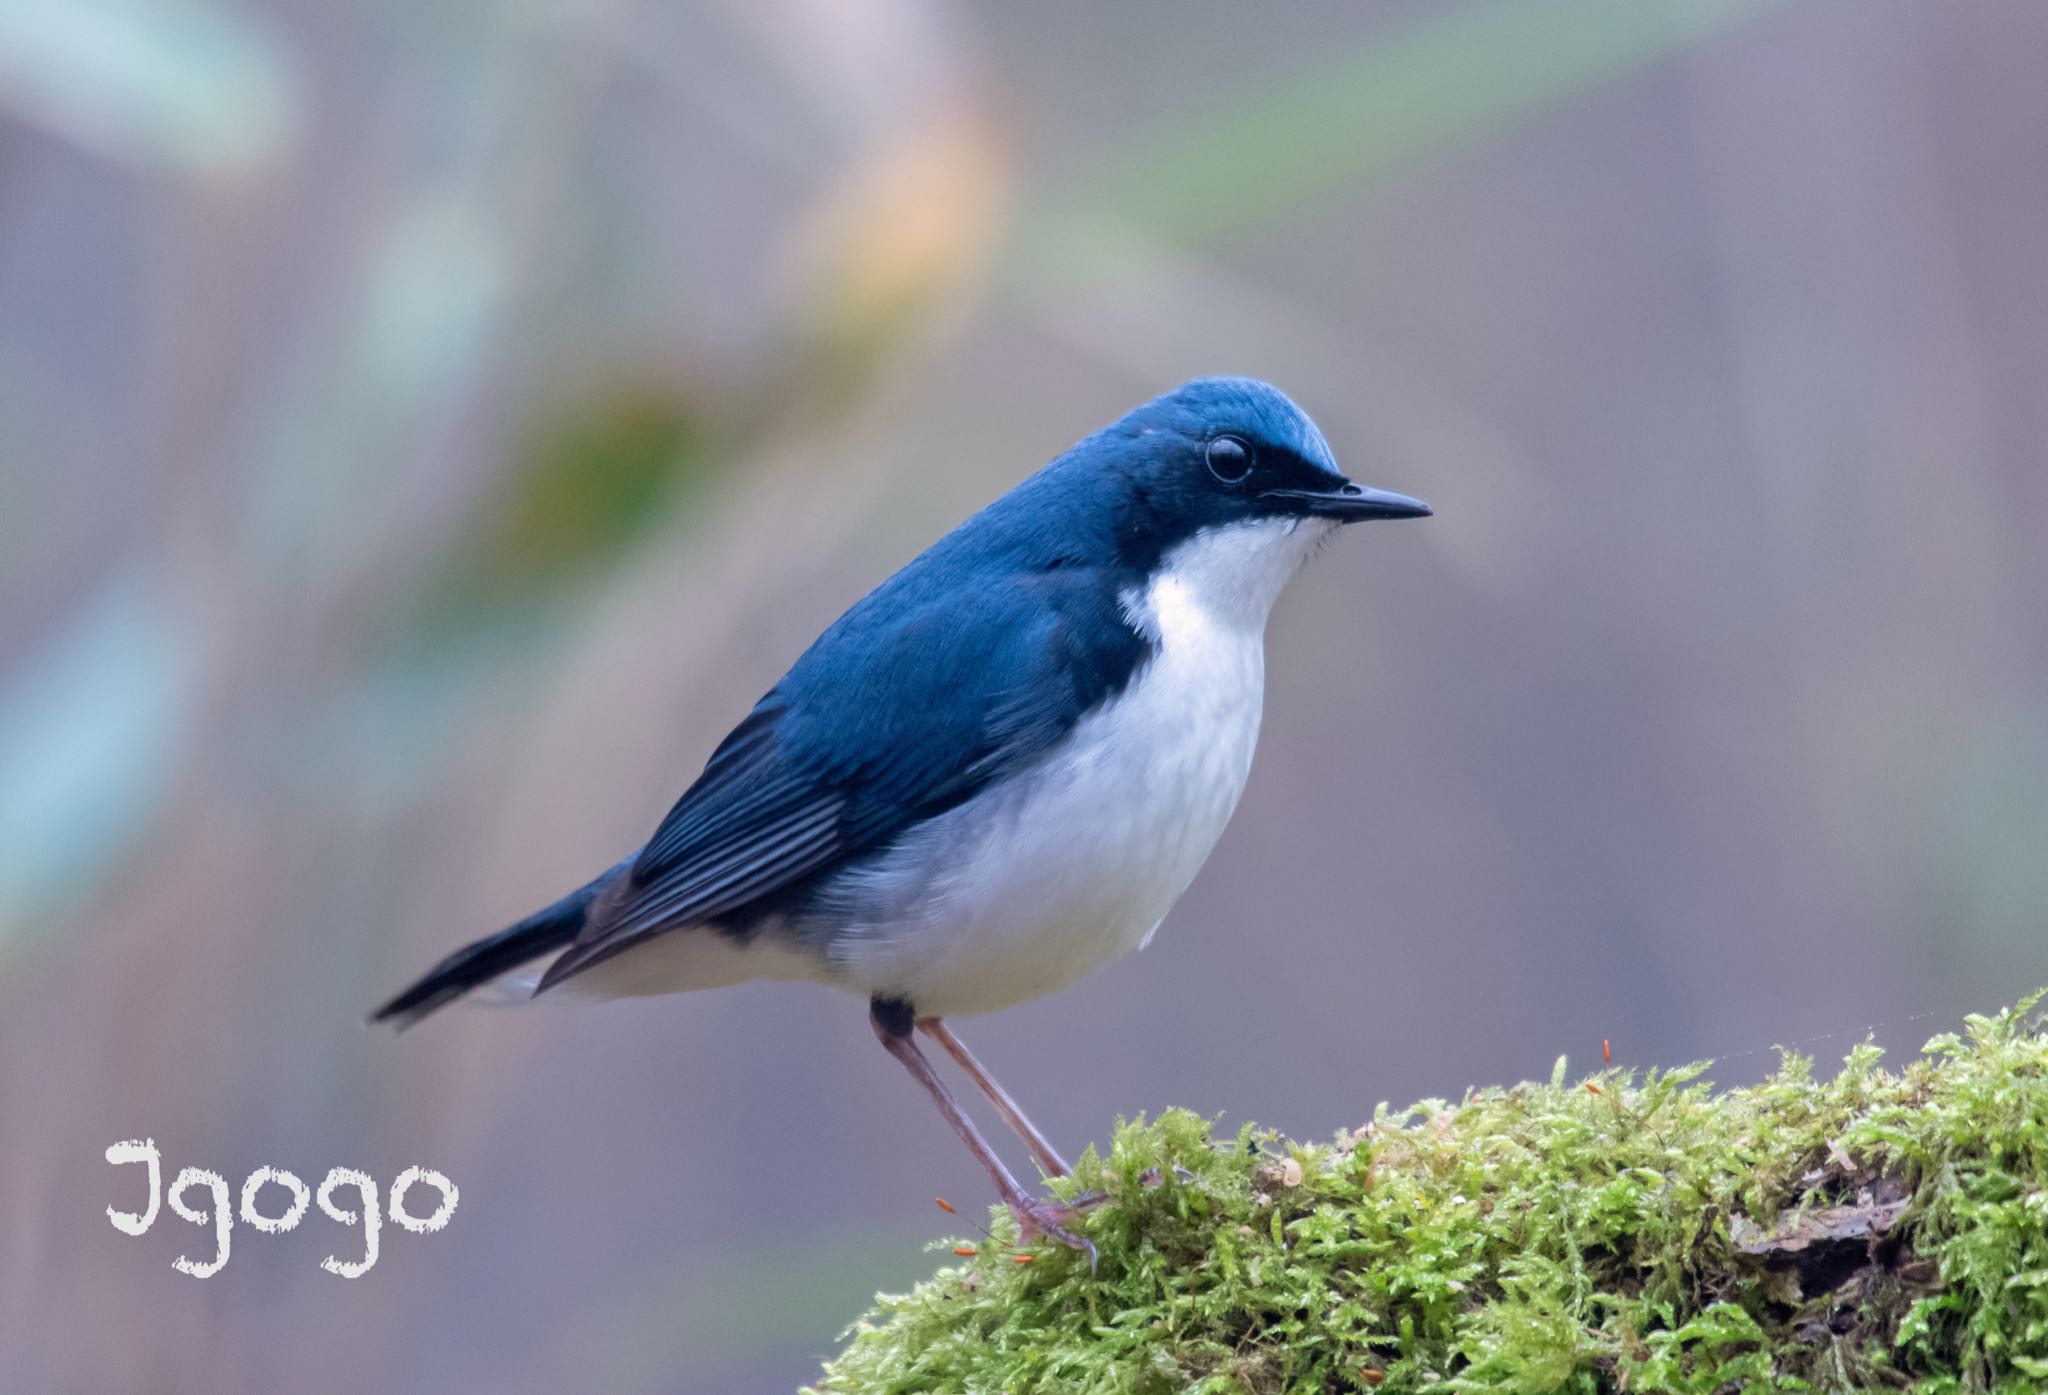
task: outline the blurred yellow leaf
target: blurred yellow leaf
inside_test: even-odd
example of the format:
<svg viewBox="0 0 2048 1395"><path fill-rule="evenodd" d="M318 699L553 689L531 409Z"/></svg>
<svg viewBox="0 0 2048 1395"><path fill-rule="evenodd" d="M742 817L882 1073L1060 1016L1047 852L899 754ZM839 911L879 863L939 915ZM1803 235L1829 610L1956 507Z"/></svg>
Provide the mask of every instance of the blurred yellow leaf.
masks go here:
<svg viewBox="0 0 2048 1395"><path fill-rule="evenodd" d="M984 281L1009 210L1014 175L1007 147L995 124L978 108L954 105L899 128L896 137L855 161L803 218L791 240L789 258L797 324L826 360L825 369L851 373L867 369L871 356L946 323Z"/></svg>

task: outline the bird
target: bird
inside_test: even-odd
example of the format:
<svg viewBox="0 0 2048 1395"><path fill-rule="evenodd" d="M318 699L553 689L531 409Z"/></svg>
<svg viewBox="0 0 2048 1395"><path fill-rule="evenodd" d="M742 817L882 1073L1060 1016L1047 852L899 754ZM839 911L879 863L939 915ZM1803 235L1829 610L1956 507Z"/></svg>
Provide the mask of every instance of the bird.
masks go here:
<svg viewBox="0 0 2048 1395"><path fill-rule="evenodd" d="M1350 481L1312 419L1279 389L1250 377L1204 377L1180 385L1086 437L973 515L845 611L727 735L642 847L547 908L447 956L371 1016L404 1027L486 983L529 995L617 999L769 980L819 981L865 997L874 1035L917 1081L986 1173L1026 1241L1044 1236L1095 1257L1073 1205L1035 1195L1016 1180L917 1043L921 1034L952 1059L1051 1179L1071 1168L949 1025L1046 995L1146 943L1217 844L1247 782L1262 717L1266 618L1285 585L1337 530L1354 522L1429 516L1425 502Z"/></svg>

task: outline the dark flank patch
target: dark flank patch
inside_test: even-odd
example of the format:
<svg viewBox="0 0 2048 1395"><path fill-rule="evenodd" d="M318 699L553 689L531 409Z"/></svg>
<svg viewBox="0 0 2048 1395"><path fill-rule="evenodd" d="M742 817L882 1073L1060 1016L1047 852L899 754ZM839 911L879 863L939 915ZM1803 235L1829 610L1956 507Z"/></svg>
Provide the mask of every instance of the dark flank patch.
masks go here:
<svg viewBox="0 0 2048 1395"><path fill-rule="evenodd" d="M872 1021L891 1038L907 1038L913 1034L916 1018L914 1006L905 998L876 995L871 1000L870 1010Z"/></svg>

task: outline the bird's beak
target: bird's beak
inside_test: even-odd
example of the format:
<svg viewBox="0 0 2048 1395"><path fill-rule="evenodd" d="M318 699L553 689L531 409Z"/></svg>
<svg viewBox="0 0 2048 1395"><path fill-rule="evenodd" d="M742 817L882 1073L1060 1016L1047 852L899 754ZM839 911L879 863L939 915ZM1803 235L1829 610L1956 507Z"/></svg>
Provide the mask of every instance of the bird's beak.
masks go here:
<svg viewBox="0 0 2048 1395"><path fill-rule="evenodd" d="M1283 500L1300 512L1346 523L1375 519L1399 519L1431 516L1431 506L1413 497L1347 482L1335 489L1327 491L1297 490L1270 490L1265 497Z"/></svg>

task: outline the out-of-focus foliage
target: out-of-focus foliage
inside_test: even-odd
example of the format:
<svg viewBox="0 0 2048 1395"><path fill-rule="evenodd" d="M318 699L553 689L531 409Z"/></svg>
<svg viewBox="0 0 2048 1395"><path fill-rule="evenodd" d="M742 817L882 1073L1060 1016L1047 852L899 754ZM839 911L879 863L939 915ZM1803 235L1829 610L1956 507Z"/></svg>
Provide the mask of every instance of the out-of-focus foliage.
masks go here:
<svg viewBox="0 0 2048 1395"><path fill-rule="evenodd" d="M1005 226L1013 174L1001 134L984 113L964 104L957 112L940 112L929 126L853 165L819 201L795 234L791 301L805 348L790 364L794 392L820 393L842 408L851 404L848 396L873 387L876 371L904 341L920 342L957 327L962 301L983 279Z"/></svg>
<svg viewBox="0 0 2048 1395"><path fill-rule="evenodd" d="M1107 155L1081 185L1035 220L1030 273L1053 289L1145 271L1145 245L1126 241L1130 229L1185 247L1250 234L1338 194L1354 194L1401 166L1515 121L1739 24L1772 0L1740 0L1708 7L1643 4L1630 0L1485 0L1477 4L1445 6L1372 44L1321 56L1294 69L1246 75L1243 92L1206 118L1170 126Z"/></svg>
<svg viewBox="0 0 2048 1395"><path fill-rule="evenodd" d="M561 588L596 569L613 567L668 512L683 505L687 492L718 466L720 441L710 437L703 414L671 387L627 384L547 413L481 506L472 536L450 550L448 582L461 609L494 605L534 605L547 599L543 588Z"/></svg>
<svg viewBox="0 0 2048 1395"><path fill-rule="evenodd" d="M116 853L142 834L150 817L161 816L175 762L173 735L189 709L197 657L137 577L113 578L76 621L52 638L27 677L10 687L0 708L0 842L9 852L0 862L0 907L13 907L14 916L0 915L0 954L8 953L10 932L53 928L90 892L93 879Z"/></svg>
<svg viewBox="0 0 2048 1395"><path fill-rule="evenodd" d="M24 116L86 146L176 174L217 175L243 172L277 156L297 133L299 95L289 61L273 34L239 7L202 0L14 0L0 9L0 96Z"/></svg>

